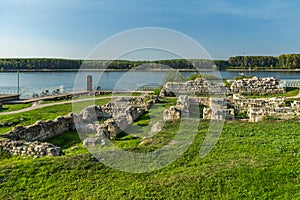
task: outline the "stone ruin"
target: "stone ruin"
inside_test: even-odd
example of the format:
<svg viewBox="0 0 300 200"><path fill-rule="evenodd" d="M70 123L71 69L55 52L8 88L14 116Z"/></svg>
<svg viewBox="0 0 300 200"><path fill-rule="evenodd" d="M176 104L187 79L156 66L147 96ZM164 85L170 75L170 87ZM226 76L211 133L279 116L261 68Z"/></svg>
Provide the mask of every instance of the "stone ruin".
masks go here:
<svg viewBox="0 0 300 200"><path fill-rule="evenodd" d="M150 100L146 101L146 98L139 99L130 97L132 99L128 99L128 97L123 97L115 101L103 106L103 110L111 116L101 124L97 123L95 131L97 133L93 136L86 137L83 141L83 146L95 146L99 144L104 145L106 144L106 139L112 139L116 136L123 131L138 118L143 114L155 103L159 103L158 96L154 95Z"/></svg>
<svg viewBox="0 0 300 200"><path fill-rule="evenodd" d="M200 78L182 83L178 82L169 82L164 85L160 93L160 97L176 96L183 95L201 95L205 96L210 95L226 94L229 95L233 94L252 95L264 95L281 94L285 93L285 88L281 88L279 80L272 77L262 78L252 77L254 78L245 78L240 80L236 80L231 84L230 88L225 87L225 85L222 80L207 80Z"/></svg>
<svg viewBox="0 0 300 200"><path fill-rule="evenodd" d="M296 101L296 100L292 102L291 105L292 109L293 109L298 112L300 112L300 101Z"/></svg>
<svg viewBox="0 0 300 200"><path fill-rule="evenodd" d="M155 103L159 102L158 96L154 96L150 100L147 95L141 97L119 97L116 101L112 101L103 106L92 105L85 108L78 114L71 113L65 116L58 117L54 120L42 121L38 121L34 124L29 126L18 126L4 135L0 135L7 140L1 140L0 143L1 150L14 155L25 155L29 156L33 155L40 156L52 156L62 155L60 148L48 143L40 143L48 139L70 131L74 131L76 130L84 135L95 133L95 137L86 137L82 144L87 146L92 145L105 140L100 139L104 137L112 139L125 129L130 124L139 117ZM104 121L103 123L99 123L99 121Z"/></svg>
<svg viewBox="0 0 300 200"><path fill-rule="evenodd" d="M54 146L53 144L40 142L37 141L33 142L18 141L10 140L0 140L0 147L2 151L12 155L21 156L29 156L27 155L39 157L42 156L59 156L63 155L61 148L59 147Z"/></svg>
<svg viewBox="0 0 300 200"><path fill-rule="evenodd" d="M203 110L203 117L204 119L223 120L233 120L235 115L234 115L235 113L233 108L230 108L229 104L230 104L226 98L212 98L211 100L210 98L210 103L209 107L204 107Z"/></svg>
<svg viewBox="0 0 300 200"><path fill-rule="evenodd" d="M279 79L276 79L272 77L262 78L258 78L255 76L252 78L245 78L240 80L236 80L232 83L230 87L230 91L232 94L251 95L266 95L277 94L281 94L285 93L285 89L280 86Z"/></svg>
<svg viewBox="0 0 300 200"><path fill-rule="evenodd" d="M184 118L188 118L190 117L189 113L190 105L203 105L207 106L203 108L203 118L206 119L226 120L230 120L234 119L234 109L230 108L228 108L228 103L227 99L223 98L208 98L204 97L204 98L189 97L186 95L180 95L177 101L176 106L172 106L168 109L164 110L163 115L163 119L166 121L173 121L177 119Z"/></svg>
<svg viewBox="0 0 300 200"><path fill-rule="evenodd" d="M224 89L224 85L218 82L208 81L201 78L183 83L166 83L161 91L160 96L164 97L169 96L179 96L177 104L164 111L164 120L174 120L183 117L183 111L187 115L189 110L181 107L183 99L190 105L204 105L203 114L203 118L208 119L226 119L230 120L234 119L235 114L243 112L247 113L249 117L249 121L253 121L253 122L262 120L264 117L272 115L285 117L285 118L297 115L300 111L300 101L294 101L290 107L285 106L285 98L274 98L252 99L243 97L242 95L264 95L281 94L285 93L285 89L280 86L279 80L272 77L266 78L260 78L255 77L251 78L246 78L234 81L230 88ZM216 94L223 95L221 94L233 95L232 97L224 98L215 98ZM212 98L204 97L190 97L197 95L210 95ZM188 97L181 97L188 94Z"/></svg>
<svg viewBox="0 0 300 200"><path fill-rule="evenodd" d="M203 119L224 120L231 120L235 119L235 114L241 112L247 113L249 118L248 121L253 122L257 122L262 120L268 116L276 116L281 118L286 119L299 115L300 111L300 101L295 101L291 103L291 106L285 106L285 98L274 98L252 99L248 99L243 96L239 95L233 95L233 97L223 98L217 98L195 97L189 97L186 95L180 95L178 99L176 106L172 106L168 109L164 110L163 117L164 121L173 121L181 118L185 118L189 117L189 105L204 105L203 112Z"/></svg>
<svg viewBox="0 0 300 200"><path fill-rule="evenodd" d="M198 79L188 81L183 83L179 82L169 82L164 85L160 93L161 98L162 97L175 96L184 95L206 95L225 94L226 92L226 88L224 87L224 83L220 80L208 80L201 78L196 78Z"/></svg>
<svg viewBox="0 0 300 200"><path fill-rule="evenodd" d="M249 111L250 108L262 108L260 107L272 108L283 107L285 104L285 99L284 97L264 98L261 99L257 98L252 99L250 98L246 98L243 96L238 94L234 94L233 97L232 103L235 109L241 112Z"/></svg>

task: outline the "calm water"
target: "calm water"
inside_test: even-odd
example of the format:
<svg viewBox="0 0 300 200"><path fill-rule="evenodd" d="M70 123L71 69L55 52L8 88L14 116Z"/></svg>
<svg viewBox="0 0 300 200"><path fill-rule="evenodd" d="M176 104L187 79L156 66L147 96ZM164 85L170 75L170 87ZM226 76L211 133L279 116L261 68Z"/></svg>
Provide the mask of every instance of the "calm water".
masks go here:
<svg viewBox="0 0 300 200"><path fill-rule="evenodd" d="M48 89L50 93L58 88L65 91L82 90L86 88L86 75L93 75L93 87L99 86L103 89L126 90L133 90L145 84L150 85L154 83L162 85L166 72L31 72L27 72L25 73L19 73L21 93L23 98L27 97L31 97L33 93L40 93ZM0 73L0 93L17 93L17 73ZM259 77L268 77L272 76L276 78L285 79L296 79L300 80L300 72L246 72L245 75L255 75ZM220 74L223 78L230 79L240 74L238 72L233 72L221 71ZM184 72L185 76L188 77L191 72Z"/></svg>

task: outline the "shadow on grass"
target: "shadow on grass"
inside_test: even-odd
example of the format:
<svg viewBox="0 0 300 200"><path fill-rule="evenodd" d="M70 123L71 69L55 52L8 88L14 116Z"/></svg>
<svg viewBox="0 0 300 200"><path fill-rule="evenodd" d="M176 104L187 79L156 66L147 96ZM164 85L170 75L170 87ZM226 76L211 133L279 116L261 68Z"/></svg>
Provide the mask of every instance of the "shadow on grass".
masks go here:
<svg viewBox="0 0 300 200"><path fill-rule="evenodd" d="M75 131L69 131L69 132L59 135L48 140L46 141L60 147L63 149L67 149L77 144L82 142L77 132Z"/></svg>

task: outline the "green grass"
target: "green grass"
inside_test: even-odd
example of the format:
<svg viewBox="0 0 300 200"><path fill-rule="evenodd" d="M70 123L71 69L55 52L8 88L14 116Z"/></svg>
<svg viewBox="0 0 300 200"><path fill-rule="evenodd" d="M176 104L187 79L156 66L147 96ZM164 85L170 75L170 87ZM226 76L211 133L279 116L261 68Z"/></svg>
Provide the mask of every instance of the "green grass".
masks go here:
<svg viewBox="0 0 300 200"><path fill-rule="evenodd" d="M48 157L37 159L16 157L0 154L0 199L23 199L27 198L42 199L141 199L147 198L152 199L299 199L300 195L299 145L300 139L299 122L293 121L278 122L268 121L257 123L247 123L235 121L226 123L222 134L212 152L202 159L197 156L209 125L207 121L201 121L197 136L186 153L175 162L165 168L149 173L136 174L121 172L107 167L84 151L75 135L71 132L57 140L55 144L62 144L67 156L59 157ZM134 151L142 152L153 147L158 148L174 136L173 128L178 125L174 122L167 124L163 135L153 137L152 144L146 146L135 144L131 139L127 140L127 148L135 148ZM61 143L66 140L66 144ZM74 148L75 144L79 148Z"/></svg>
<svg viewBox="0 0 300 200"><path fill-rule="evenodd" d="M245 97L250 98L264 98L279 97L293 97L298 95L299 93L299 88L295 88L289 87L287 89L286 87L286 92L283 94L266 95L245 95Z"/></svg>
<svg viewBox="0 0 300 200"><path fill-rule="evenodd" d="M237 121L229 121L225 123L222 134L213 150L205 158L199 159L199 150L209 127L209 120L201 120L196 137L190 147L178 160L162 169L152 172L137 174L121 172L106 166L91 156L83 146L77 132L68 132L47 141L62 147L65 156L59 157L46 157L35 159L30 157L24 158L16 156L11 156L0 152L0 199L147 199L281 199L300 199L300 140L299 119L285 121L269 120L262 122L252 123ZM159 149L171 141L176 134L179 126L179 121L165 123L163 130L154 135L148 135L149 141L142 144L143 139L138 134L144 131L149 131L149 126L158 121L159 113L165 108L176 103L176 98L165 98L164 102L153 108L113 141L115 145L128 151L138 152L148 152ZM34 118L55 118L58 113L67 112L71 107L71 103L60 107L53 106L28 113L27 123ZM91 102L85 102L84 105L77 105L79 110L80 106L85 106ZM18 118L18 114L11 117ZM96 103L105 103L101 100Z"/></svg>
<svg viewBox="0 0 300 200"><path fill-rule="evenodd" d="M111 100L111 98L106 98L108 99L101 99L94 101L86 101L78 103L74 103L73 106L71 103L60 105L56 105L42 108L17 114L4 115L0 116L0 123L4 123L11 122L15 123L15 125L30 125L34 123L39 120L47 120L51 119L52 120L59 116L62 116L67 114L71 112L79 113L82 109L88 106L93 104L100 105L106 104L107 102ZM13 128L14 127L0 127L0 134L1 134L5 133Z"/></svg>
<svg viewBox="0 0 300 200"><path fill-rule="evenodd" d="M69 98L67 99L63 97L60 99L46 99L41 101L42 104L46 104L60 102L64 102L74 100L87 99L96 98L111 97L128 96L139 96L142 94L138 92L134 92L132 93L120 93L108 94L95 96L93 95L84 95L72 98Z"/></svg>
<svg viewBox="0 0 300 200"><path fill-rule="evenodd" d="M0 112L8 112L12 111L19 110L30 107L32 104L28 104L30 103L26 104L4 104L2 109L0 109Z"/></svg>

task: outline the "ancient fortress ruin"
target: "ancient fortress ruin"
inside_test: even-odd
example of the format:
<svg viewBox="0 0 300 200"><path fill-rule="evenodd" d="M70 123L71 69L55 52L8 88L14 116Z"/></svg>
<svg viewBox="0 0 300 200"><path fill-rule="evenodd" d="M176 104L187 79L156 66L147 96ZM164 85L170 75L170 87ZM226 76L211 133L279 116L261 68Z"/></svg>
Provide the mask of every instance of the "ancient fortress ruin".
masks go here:
<svg viewBox="0 0 300 200"><path fill-rule="evenodd" d="M184 105L200 105L204 106L202 113L203 119L227 120L231 120L235 119L238 113L243 113L247 115L250 122L256 122L261 121L268 116L274 116L286 119L299 115L300 101L294 101L290 106L286 106L286 100L284 97L272 98L253 98L253 99L244 97L243 95L266 95L281 94L285 93L285 89L280 86L278 79L272 78L260 78L254 77L250 79L243 79L234 81L228 89L226 87L218 82L213 84L214 87L219 87L219 89L215 88L211 89L212 93L210 93L211 97L198 97L204 95L208 95L207 91L210 91L208 82L215 82L213 81L207 81L203 79L198 79L184 83L166 83L161 91L161 96L170 96L179 95L177 105L171 107L164 112L164 120L173 120L188 116L187 114L189 111L188 106L181 106ZM221 97L215 97L216 91L223 92ZM192 88L190 91L187 89Z"/></svg>
<svg viewBox="0 0 300 200"><path fill-rule="evenodd" d="M5 152L15 155L32 156L58 156L63 155L61 149L49 143L43 142L49 139L69 131L75 131L79 132L85 146L94 146L105 142L104 138L113 139L129 125L131 124L154 104L158 102L158 96L149 97L147 94L141 97L121 97L103 106L99 106L93 105L85 108L78 114L71 113L65 116L58 117L54 120L42 121L38 121L34 124L29 126L17 126L11 131L1 136L5 140L0 140L0 149Z"/></svg>
<svg viewBox="0 0 300 200"><path fill-rule="evenodd" d="M285 88L280 87L279 80L272 78L258 78L254 77L250 79L235 80L229 88L225 88L223 81L207 80L201 78L183 83L166 83L160 93L160 97L174 96L178 97L176 105L164 110L163 117L165 121L183 118L203 117L204 119L221 120L232 120L238 117L239 113L245 114L249 122L258 122L269 116L274 116L287 119L297 116L300 112L300 101L293 101L289 107L284 97L270 98L247 98L242 95L265 95L282 94L285 92ZM65 116L58 117L54 120L42 121L38 121L34 124L29 126L18 126L4 135L1 135L0 146L0 150L13 155L32 156L58 156L63 155L61 148L57 147L52 144L46 142L48 139L70 131L79 131L84 146L94 147L98 145L106 145L107 139L113 139L148 110L150 109L153 104L160 102L158 96L152 96L144 95L140 97L121 97L103 106L98 106L94 105L84 108L79 114L71 113Z"/></svg>

